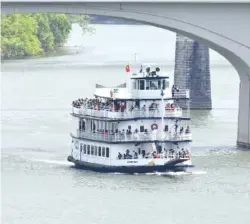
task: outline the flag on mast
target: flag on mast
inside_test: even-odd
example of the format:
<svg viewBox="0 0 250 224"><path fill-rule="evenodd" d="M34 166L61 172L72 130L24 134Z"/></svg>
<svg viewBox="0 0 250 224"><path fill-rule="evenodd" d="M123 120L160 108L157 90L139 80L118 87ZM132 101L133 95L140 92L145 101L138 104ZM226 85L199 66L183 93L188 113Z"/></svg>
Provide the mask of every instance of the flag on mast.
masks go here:
<svg viewBox="0 0 250 224"><path fill-rule="evenodd" d="M130 72L130 68L129 63L126 67L126 72Z"/></svg>

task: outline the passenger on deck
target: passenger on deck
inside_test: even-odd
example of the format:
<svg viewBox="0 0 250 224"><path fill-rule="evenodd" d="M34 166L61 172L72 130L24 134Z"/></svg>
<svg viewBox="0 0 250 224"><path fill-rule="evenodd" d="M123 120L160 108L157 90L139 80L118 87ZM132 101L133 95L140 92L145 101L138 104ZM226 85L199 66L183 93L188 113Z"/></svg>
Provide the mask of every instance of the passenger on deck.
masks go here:
<svg viewBox="0 0 250 224"><path fill-rule="evenodd" d="M119 151L118 155L118 159L122 159L122 155Z"/></svg>
<svg viewBox="0 0 250 224"><path fill-rule="evenodd" d="M132 159L132 155L128 154L130 153L128 148L126 151L125 157L127 158L125 159Z"/></svg>
<svg viewBox="0 0 250 224"><path fill-rule="evenodd" d="M182 134L184 130L184 128L182 126L180 129L180 134Z"/></svg>
<svg viewBox="0 0 250 224"><path fill-rule="evenodd" d="M190 130L189 126L187 126L185 133L187 134L191 133Z"/></svg>
<svg viewBox="0 0 250 224"><path fill-rule="evenodd" d="M165 107L165 110L169 110L171 108L171 104L169 103L167 103Z"/></svg>
<svg viewBox="0 0 250 224"><path fill-rule="evenodd" d="M142 110L142 111L146 111L146 105L143 105Z"/></svg>
<svg viewBox="0 0 250 224"><path fill-rule="evenodd" d="M126 133L127 135L131 135L132 134L131 129L127 129Z"/></svg>
<svg viewBox="0 0 250 224"><path fill-rule="evenodd" d="M172 88L172 97L176 96L175 95L175 92L179 92L179 88L175 85L173 85Z"/></svg>
<svg viewBox="0 0 250 224"><path fill-rule="evenodd" d="M175 126L175 134L177 134L178 128L178 123L176 121Z"/></svg>
<svg viewBox="0 0 250 224"><path fill-rule="evenodd" d="M134 159L138 159L138 153L134 151Z"/></svg>
<svg viewBox="0 0 250 224"><path fill-rule="evenodd" d="M182 150L181 150L183 158L185 158L186 157L186 153L182 147Z"/></svg>

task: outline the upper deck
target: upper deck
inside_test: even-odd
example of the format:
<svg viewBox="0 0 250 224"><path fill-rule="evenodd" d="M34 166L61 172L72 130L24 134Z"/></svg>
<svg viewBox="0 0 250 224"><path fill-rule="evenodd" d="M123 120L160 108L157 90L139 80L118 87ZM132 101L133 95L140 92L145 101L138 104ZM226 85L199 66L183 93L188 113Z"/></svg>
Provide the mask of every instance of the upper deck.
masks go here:
<svg viewBox="0 0 250 224"><path fill-rule="evenodd" d="M189 107L185 108L187 110L182 110L178 104L178 100L183 99L189 99L189 90L185 89L180 89L173 85L172 84L169 76L161 74L160 70L157 66L152 72L148 66L142 67L138 73L129 73L127 77L127 82L113 88L105 87L96 83L95 98L91 99L81 99L73 102L73 106L72 115L79 117L91 117L91 119L108 120L121 120L152 119L175 119L190 120Z"/></svg>
<svg viewBox="0 0 250 224"><path fill-rule="evenodd" d="M101 85L96 85L96 89L94 95L98 97L111 99L116 100L125 100L129 101L138 100L156 100L164 98L165 99L189 99L190 95L188 89L179 89L178 87L174 86L169 76L162 73L159 67L152 69L148 66L141 66L140 72L128 72L127 77L127 82L123 84L113 88L105 87Z"/></svg>

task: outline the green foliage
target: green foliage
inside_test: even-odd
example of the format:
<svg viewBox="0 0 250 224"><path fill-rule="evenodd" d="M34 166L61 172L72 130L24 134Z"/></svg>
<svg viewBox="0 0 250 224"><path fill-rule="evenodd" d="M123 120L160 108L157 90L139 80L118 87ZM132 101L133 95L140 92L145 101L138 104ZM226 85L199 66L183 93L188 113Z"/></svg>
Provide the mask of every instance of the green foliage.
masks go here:
<svg viewBox="0 0 250 224"><path fill-rule="evenodd" d="M38 13L39 14L34 14L32 15L35 19L37 23L38 27L37 37L39 40L41 44L42 49L46 52L49 51L54 50L54 36L50 29L50 25L48 16L46 14L42 14Z"/></svg>
<svg viewBox="0 0 250 224"><path fill-rule="evenodd" d="M73 20L71 17L64 14L42 14L38 13L36 14L14 14L5 16L1 16L1 56L4 58L10 58L18 56L27 56L38 55L44 52L47 52L55 49L55 47L60 46L65 43L72 28L72 22L78 22L82 28L84 32L89 32L92 30L88 26L88 17L80 15L81 16L73 16Z"/></svg>
<svg viewBox="0 0 250 224"><path fill-rule="evenodd" d="M72 28L72 24L69 20L66 14L48 14L49 22L50 29L53 34L54 38L54 44L55 46L59 46L64 43L67 39L70 32Z"/></svg>
<svg viewBox="0 0 250 224"><path fill-rule="evenodd" d="M34 55L38 54L42 52L39 41L36 35L37 33L38 27L35 19L26 15L15 14L10 16L2 16L1 27L1 51L2 55L8 58L11 57L17 56Z"/></svg>

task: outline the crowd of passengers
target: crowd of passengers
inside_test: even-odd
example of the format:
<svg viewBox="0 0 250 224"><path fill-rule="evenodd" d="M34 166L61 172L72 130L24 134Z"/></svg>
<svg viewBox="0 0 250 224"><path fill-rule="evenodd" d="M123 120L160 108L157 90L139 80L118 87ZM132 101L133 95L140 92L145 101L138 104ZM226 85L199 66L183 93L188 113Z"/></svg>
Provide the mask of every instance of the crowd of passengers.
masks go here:
<svg viewBox="0 0 250 224"><path fill-rule="evenodd" d="M72 102L72 106L77 108L81 108L81 106L83 106L88 109L92 109L99 110L109 109L113 107L113 103L112 100L105 100L105 102L97 97L95 99L91 99L85 98L86 99L80 98ZM115 111L121 109L126 106L124 103L119 103L115 102ZM173 85L172 88L172 97L174 97L175 93L178 92L179 92L179 88L175 85ZM150 111L150 108L156 109L159 108L159 104L153 103L152 104L149 108ZM175 107L174 106L173 103L170 107L170 105L166 105L166 107L171 108ZM132 110L136 108L139 109L141 109L136 106L133 108L130 109ZM143 109L146 105L145 105L141 108Z"/></svg>
<svg viewBox="0 0 250 224"><path fill-rule="evenodd" d="M87 98L83 99L79 99L72 102L72 106L76 108L80 108L82 107L88 109L96 110L115 111L119 111L124 112L126 108L126 104L124 102L120 102L109 100L103 100L98 98L90 99ZM141 107L136 103L129 108L129 111L134 111L138 110L145 111L149 110L150 111L155 111L159 112L160 108L159 103L156 103L154 102L147 108L146 104ZM175 108L179 108L177 105L173 104L167 103L165 107L165 110L174 110Z"/></svg>
<svg viewBox="0 0 250 224"><path fill-rule="evenodd" d="M164 151L155 151L147 153L143 150L139 153L138 154L135 150L131 155L129 149L126 150L126 153L122 154L119 152L117 157L119 160L124 159L139 159L146 158L144 159L153 158L186 158L190 156L188 149L184 150L183 147L180 151L178 147L176 150L172 149L166 150L168 149L164 149Z"/></svg>

